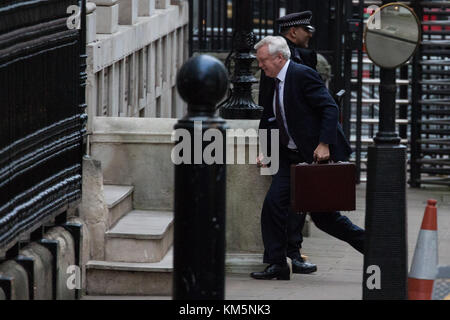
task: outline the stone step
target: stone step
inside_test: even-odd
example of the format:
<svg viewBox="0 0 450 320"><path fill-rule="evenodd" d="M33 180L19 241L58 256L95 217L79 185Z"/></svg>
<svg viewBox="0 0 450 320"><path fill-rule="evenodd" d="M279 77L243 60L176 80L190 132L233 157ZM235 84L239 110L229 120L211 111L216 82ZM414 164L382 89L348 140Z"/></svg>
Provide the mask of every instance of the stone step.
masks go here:
<svg viewBox="0 0 450 320"><path fill-rule="evenodd" d="M227 253L226 256L225 266L225 270L227 274L250 274L251 272L263 270L266 265L262 263L263 259L263 255L254 253Z"/></svg>
<svg viewBox="0 0 450 320"><path fill-rule="evenodd" d="M104 192L104 197L109 210L108 226L110 228L116 224L119 219L132 210L133 205L132 200L132 196L134 188L133 186L119 185L103 185Z"/></svg>
<svg viewBox="0 0 450 320"><path fill-rule="evenodd" d="M89 261L86 265L86 275L87 279L86 284L86 293L91 296L100 295L130 295L134 296L149 295L156 295L165 296L172 295L173 253L172 247L160 262L152 263L134 263L103 261Z"/></svg>
<svg viewBox="0 0 450 320"><path fill-rule="evenodd" d="M173 242L173 212L167 211L132 210L118 221L116 225L106 233L105 260L109 261L124 262L157 262L163 259Z"/></svg>

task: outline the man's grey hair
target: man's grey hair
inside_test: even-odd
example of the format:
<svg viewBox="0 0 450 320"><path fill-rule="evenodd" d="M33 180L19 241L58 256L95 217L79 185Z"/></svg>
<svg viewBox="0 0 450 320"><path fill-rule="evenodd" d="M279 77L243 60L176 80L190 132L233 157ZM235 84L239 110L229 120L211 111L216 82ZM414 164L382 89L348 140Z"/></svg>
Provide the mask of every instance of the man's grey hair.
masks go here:
<svg viewBox="0 0 450 320"><path fill-rule="evenodd" d="M279 36L266 36L254 46L255 50L257 50L261 47L267 44L268 46L268 50L270 55L275 55L279 53L281 53L283 57L287 60L290 59L291 53L288 45L286 41L283 37Z"/></svg>

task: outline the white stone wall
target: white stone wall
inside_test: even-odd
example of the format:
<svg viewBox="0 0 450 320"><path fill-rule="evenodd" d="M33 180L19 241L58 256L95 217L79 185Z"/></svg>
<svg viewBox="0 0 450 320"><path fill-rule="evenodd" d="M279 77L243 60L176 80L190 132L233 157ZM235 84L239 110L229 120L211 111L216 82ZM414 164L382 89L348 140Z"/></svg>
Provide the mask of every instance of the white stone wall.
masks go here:
<svg viewBox="0 0 450 320"><path fill-rule="evenodd" d="M174 210L174 165L171 158L171 154L174 143L171 139L177 119L139 119L104 117L97 117L93 124L93 134L91 140L91 150L93 158L101 161L101 167L104 182L109 184L134 185L133 204L134 209L151 210ZM226 247L228 253L259 253L263 252L260 224L260 215L263 202L271 181L271 176L261 174L260 169L249 162L250 150L254 152L252 159L256 159L257 149L256 131L260 120L227 120L227 125L232 129L253 130L255 139L250 139L235 132L229 131L227 139L227 147L234 150L235 159L232 163L227 165L226 196L226 206L227 218L226 236L227 240ZM238 150L246 150L240 153L247 164L238 164ZM91 189L84 190L89 193Z"/></svg>
<svg viewBox="0 0 450 320"><path fill-rule="evenodd" d="M176 91L176 73L188 57L188 24L189 10L187 1L171 1L176 5L170 5L170 1L138 0L92 0L96 5L93 10L91 2L87 17L87 38L91 41L87 45L87 70L88 78L86 92L88 119L88 132L91 133L93 120L95 116L120 117L136 117L179 118L186 112L187 106Z"/></svg>

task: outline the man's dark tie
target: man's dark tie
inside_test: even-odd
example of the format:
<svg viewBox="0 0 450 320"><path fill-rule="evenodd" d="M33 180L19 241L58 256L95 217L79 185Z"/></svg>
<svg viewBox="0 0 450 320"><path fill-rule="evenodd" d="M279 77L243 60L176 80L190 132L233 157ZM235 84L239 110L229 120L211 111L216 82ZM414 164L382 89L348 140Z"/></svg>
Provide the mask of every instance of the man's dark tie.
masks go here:
<svg viewBox="0 0 450 320"><path fill-rule="evenodd" d="M275 98L276 120L278 125L280 141L282 145L287 146L289 142L289 137L287 133L287 130L284 123L281 112L280 98L279 87L280 80L277 78L275 78Z"/></svg>

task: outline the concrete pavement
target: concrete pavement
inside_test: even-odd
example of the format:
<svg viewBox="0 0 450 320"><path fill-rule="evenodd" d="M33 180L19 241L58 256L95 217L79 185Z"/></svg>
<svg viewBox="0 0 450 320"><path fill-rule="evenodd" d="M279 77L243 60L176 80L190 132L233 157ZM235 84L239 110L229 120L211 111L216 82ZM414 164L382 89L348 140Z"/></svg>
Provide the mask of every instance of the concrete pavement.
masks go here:
<svg viewBox="0 0 450 320"><path fill-rule="evenodd" d="M347 300L362 299L363 256L347 244L324 233L311 224L309 237L305 238L303 244L303 253L309 256L309 260L318 265L318 272L307 275L294 274L290 281L270 281L254 280L246 276L227 276L226 299L279 299L283 300L298 299L325 300L330 299ZM432 187L420 189L407 189L408 252L408 262L410 267L427 200L431 198L438 200L437 206L438 210L439 262L442 265L450 265L450 188ZM364 228L365 206L365 182L357 187L357 211L344 213L356 224Z"/></svg>
<svg viewBox="0 0 450 320"><path fill-rule="evenodd" d="M226 300L233 300L323 300L358 300L362 298L363 256L347 244L328 235L318 229L311 222L310 227L310 236L304 238L302 253L308 255L309 261L318 265L318 271L308 275L294 274L289 281L267 280L255 280L250 278L248 274L227 274L226 279ZM439 259L440 265L450 265L450 188L429 186L431 187L420 189L407 189L408 252L409 270L413 255L427 200L432 198L437 200L438 216ZM357 209L353 212L344 212L354 223L364 228L365 204L365 182L357 187ZM87 297L83 299L144 299L148 300L163 299L172 299L167 296L123 297L110 297Z"/></svg>

